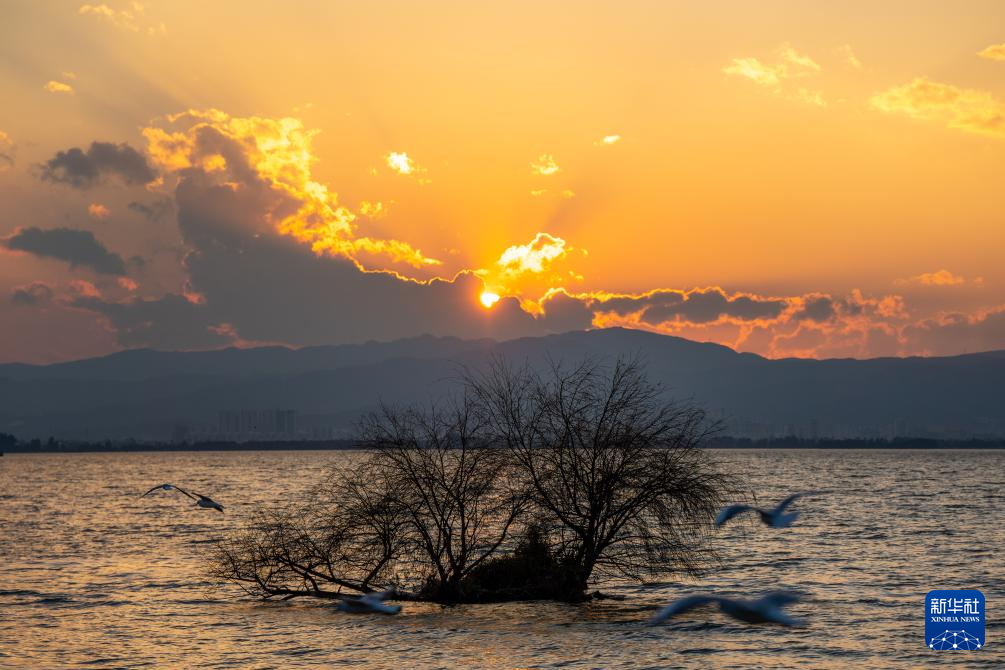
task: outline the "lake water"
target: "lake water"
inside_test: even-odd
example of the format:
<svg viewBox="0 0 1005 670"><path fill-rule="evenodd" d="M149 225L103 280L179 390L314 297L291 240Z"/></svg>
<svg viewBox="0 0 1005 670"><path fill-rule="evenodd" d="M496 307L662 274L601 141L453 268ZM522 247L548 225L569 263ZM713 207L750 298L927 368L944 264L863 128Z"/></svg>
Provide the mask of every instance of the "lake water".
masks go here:
<svg viewBox="0 0 1005 670"><path fill-rule="evenodd" d="M797 490L822 489L830 493L796 503L803 516L791 529L769 529L751 519L726 526L719 534L723 567L699 580L648 586L601 585L603 590L626 598L579 605L520 603L452 607L408 603L399 617L342 614L329 603L298 601L262 603L206 581L200 561L212 539L240 524L257 504L301 494L327 463L357 456L346 452L273 452L8 455L0 459L0 667L133 667L282 668L311 666L373 668L642 668L646 667L913 668L953 663L965 667L1005 667L1005 560L1005 451L874 451L716 451L716 456L747 476L749 486L765 505ZM660 627L645 625L657 608L686 593L756 594L782 587L803 591L811 597L789 610L809 623L801 629L742 625L713 610L698 610ZM934 588L977 588L987 599L987 647L973 652L932 652L924 644L924 595ZM226 506L226 514L195 509L181 496L165 493L138 500L136 495L166 480L212 496Z"/></svg>

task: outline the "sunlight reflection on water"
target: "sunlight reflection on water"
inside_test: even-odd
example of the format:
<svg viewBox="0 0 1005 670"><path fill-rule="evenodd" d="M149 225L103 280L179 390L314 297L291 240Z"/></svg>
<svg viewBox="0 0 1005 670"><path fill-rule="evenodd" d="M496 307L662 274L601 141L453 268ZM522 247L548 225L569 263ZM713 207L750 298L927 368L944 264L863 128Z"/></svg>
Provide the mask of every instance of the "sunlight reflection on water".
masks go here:
<svg viewBox="0 0 1005 670"><path fill-rule="evenodd" d="M723 566L699 581L652 586L601 585L605 591L627 597L576 606L554 603L515 603L453 607L409 603L398 617L345 615L323 602L260 603L205 581L199 562L210 541L248 516L256 504L304 494L326 464L358 456L348 452L275 452L6 455L0 465L0 667L140 667L145 666L247 668L326 666L442 668L617 667L920 667L951 659L972 666L1003 667L998 638L1003 628L994 615L1005 598L1005 567L997 553L1005 539L999 507L1005 499L1005 451L718 451L716 455L745 476L761 502L769 504L796 490L823 489L828 495L799 501L800 520L788 530L767 529L749 521L727 526L720 532ZM644 625L656 608L685 593L754 594L781 587L799 589L812 597L789 611L810 621L805 629L742 626L713 611L702 611L657 628ZM959 658L924 646L924 594L932 588L978 588L989 601L988 647ZM210 496L226 505L226 515L192 508L183 497L165 493L137 499L148 487L168 480Z"/></svg>

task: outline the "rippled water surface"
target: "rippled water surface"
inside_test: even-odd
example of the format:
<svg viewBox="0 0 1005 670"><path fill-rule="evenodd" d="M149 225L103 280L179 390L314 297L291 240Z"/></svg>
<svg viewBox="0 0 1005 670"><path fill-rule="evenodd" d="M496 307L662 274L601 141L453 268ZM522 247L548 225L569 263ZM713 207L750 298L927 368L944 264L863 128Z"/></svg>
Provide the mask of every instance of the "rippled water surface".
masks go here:
<svg viewBox="0 0 1005 670"><path fill-rule="evenodd" d="M716 457L747 476L749 486L765 504L796 490L823 489L829 494L796 503L802 515L794 527L778 531L748 521L725 527L719 535L725 565L699 581L644 586L600 585L606 591L626 598L575 606L543 602L449 607L409 604L398 617L356 616L336 612L330 604L301 601L262 603L204 581L200 559L215 536L241 523L256 504L298 495L316 480L324 464L358 456L342 452L275 452L10 455L0 458L0 667L238 667L354 666L363 668L706 667L927 667L951 661L961 667L1005 667L1002 614L1005 610L1005 451L781 451L716 451ZM698 611L662 627L644 625L658 606L687 593L755 594L780 587L795 588L812 596L790 610L809 622L803 629L739 625L713 610ZM988 600L987 647L975 652L933 652L924 645L924 594L932 588L978 588ZM138 493L166 480L212 495L228 508L225 514L195 509L169 493L137 499Z"/></svg>

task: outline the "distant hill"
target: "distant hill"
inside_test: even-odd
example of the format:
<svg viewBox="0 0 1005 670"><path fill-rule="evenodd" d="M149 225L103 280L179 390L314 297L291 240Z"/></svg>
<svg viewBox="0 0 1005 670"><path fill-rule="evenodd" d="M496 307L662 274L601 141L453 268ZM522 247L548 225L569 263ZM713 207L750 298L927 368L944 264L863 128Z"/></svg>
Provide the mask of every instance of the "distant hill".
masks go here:
<svg viewBox="0 0 1005 670"><path fill-rule="evenodd" d="M693 398L724 421L728 434L756 437L787 434L830 437L913 436L954 437L1005 436L1005 351L951 357L811 360L797 359L770 360L717 345L639 331L613 328L499 342L425 336L384 343L301 348L270 347L194 352L125 351L108 356L46 366L0 364L0 430L23 438L96 439L112 438L167 439L173 435L202 435L215 430L220 410L287 408L298 410L300 428L306 435L345 436L358 416L381 400L394 403L422 403L445 393L455 384L461 366L479 366L492 353L542 366L550 359L576 361L586 354L609 358L632 353L643 357L653 378L665 384L673 396Z"/></svg>

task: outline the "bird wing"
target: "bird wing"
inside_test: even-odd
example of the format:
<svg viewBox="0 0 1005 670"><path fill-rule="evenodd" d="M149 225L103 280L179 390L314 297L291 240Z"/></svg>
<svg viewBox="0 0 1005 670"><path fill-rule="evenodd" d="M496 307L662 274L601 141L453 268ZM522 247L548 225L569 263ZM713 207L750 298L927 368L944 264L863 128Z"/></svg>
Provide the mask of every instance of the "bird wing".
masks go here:
<svg viewBox="0 0 1005 670"><path fill-rule="evenodd" d="M198 497L199 498L203 496L194 495L177 486L172 487L178 491L182 493L192 499L198 501Z"/></svg>
<svg viewBox="0 0 1005 670"><path fill-rule="evenodd" d="M361 600L372 602L382 602L394 595L393 589L380 592L373 592L367 593L360 597Z"/></svg>
<svg viewBox="0 0 1005 670"><path fill-rule="evenodd" d="M719 598L710 596L692 595L680 599L663 608L652 617L651 623L659 623L676 615L712 602L719 602Z"/></svg>
<svg viewBox="0 0 1005 670"><path fill-rule="evenodd" d="M715 521L715 526L720 526L733 517L741 513L756 509L750 505L740 504L734 504L725 508L720 512Z"/></svg>
<svg viewBox="0 0 1005 670"><path fill-rule="evenodd" d="M153 487L145 493L139 497L144 497L157 490L164 489L164 487L168 487L175 488L173 485L165 483L157 486Z"/></svg>
<svg viewBox="0 0 1005 670"><path fill-rule="evenodd" d="M780 502L776 507L774 511L775 515L780 514L793 502L797 499L803 496L809 494L803 493L796 493L789 496Z"/></svg>

